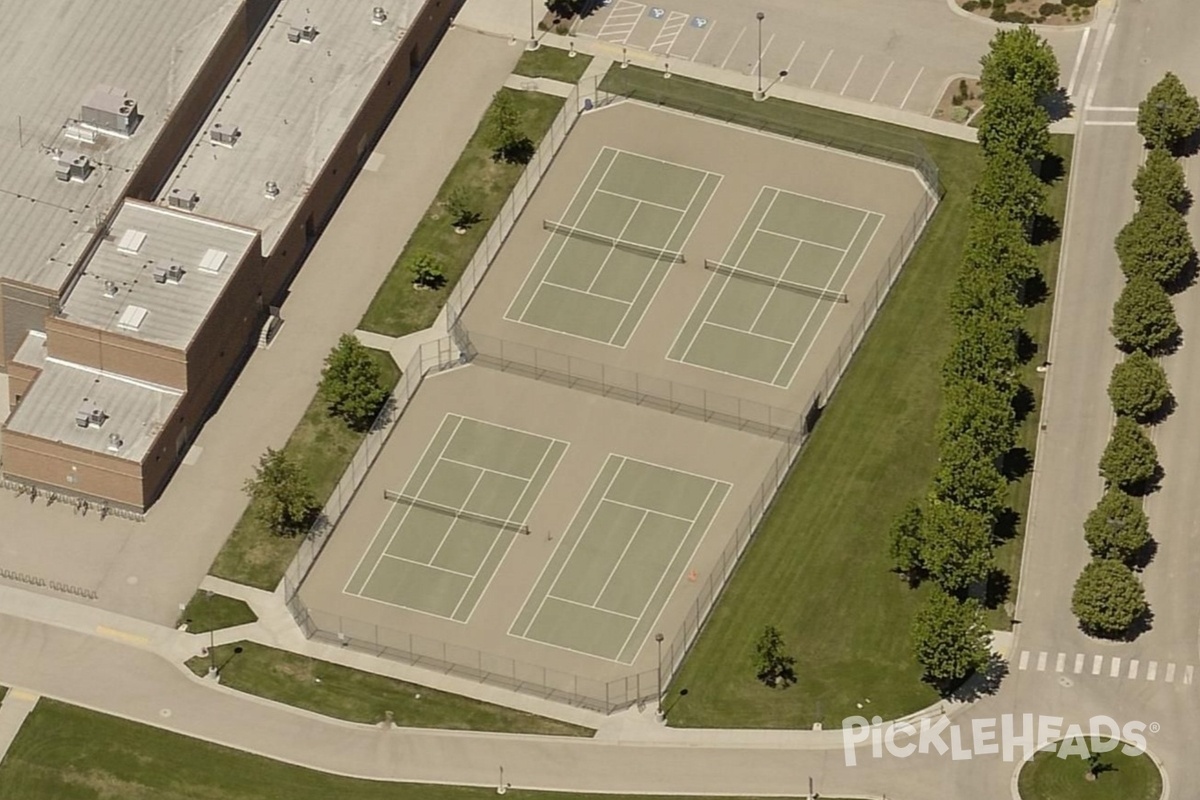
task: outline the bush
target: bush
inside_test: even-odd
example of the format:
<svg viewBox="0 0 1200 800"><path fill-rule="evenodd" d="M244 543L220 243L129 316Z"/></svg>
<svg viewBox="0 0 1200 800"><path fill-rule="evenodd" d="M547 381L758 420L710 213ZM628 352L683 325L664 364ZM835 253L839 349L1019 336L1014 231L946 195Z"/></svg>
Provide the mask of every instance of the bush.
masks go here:
<svg viewBox="0 0 1200 800"><path fill-rule="evenodd" d="M1084 523L1085 537L1093 557L1128 561L1141 551L1150 541L1147 518L1140 501L1117 488L1109 488Z"/></svg>
<svg viewBox="0 0 1200 800"><path fill-rule="evenodd" d="M414 254L408 268L414 279L414 284L420 287L437 290L446 282L441 259L429 252L421 251Z"/></svg>
<svg viewBox="0 0 1200 800"><path fill-rule="evenodd" d="M253 512L257 520L265 527L278 536L294 536L307 529L320 508L307 475L297 461L284 450L274 450L269 447L255 468L255 476L245 481L243 491L254 500Z"/></svg>
<svg viewBox="0 0 1200 800"><path fill-rule="evenodd" d="M1075 583L1072 601L1072 610L1084 630L1089 633L1107 637L1116 637L1127 633L1148 610L1143 587L1129 567L1117 561L1108 559L1096 559L1087 565Z"/></svg>
<svg viewBox="0 0 1200 800"><path fill-rule="evenodd" d="M980 9L990 9L992 6L992 0L979 0L978 4Z"/></svg>
<svg viewBox="0 0 1200 800"><path fill-rule="evenodd" d="M1043 17L1047 17L1065 13L1065 7L1060 4L1047 2L1042 4L1039 8L1039 12Z"/></svg>
<svg viewBox="0 0 1200 800"><path fill-rule="evenodd" d="M1143 429L1129 417L1119 417L1100 461L1100 474L1109 486L1115 486L1125 490L1144 487L1157 477L1159 469L1156 448Z"/></svg>
<svg viewBox="0 0 1200 800"><path fill-rule="evenodd" d="M1138 208L1131 220L1121 230L1115 240L1115 246L1123 271L1129 279L1143 274L1165 286L1176 282L1195 254L1193 243L1186 221L1180 213L1162 200L1149 199Z"/></svg>
<svg viewBox="0 0 1200 800"><path fill-rule="evenodd" d="M1181 332L1170 298L1159 283L1146 276L1136 276L1128 282L1114 305L1111 332L1117 340L1122 349L1127 351L1140 350L1150 354L1165 352L1173 346Z"/></svg>
<svg viewBox="0 0 1200 800"><path fill-rule="evenodd" d="M920 556L922 545L921 535L923 514L922 506L919 500L912 500L894 520L889 531L889 551L895 570L912 578L917 577L922 570Z"/></svg>
<svg viewBox="0 0 1200 800"><path fill-rule="evenodd" d="M330 412L345 421L350 428L357 431L365 431L376 417L389 394L378 363L373 359L365 346L353 334L342 334L337 345L326 358L319 389L322 396L329 405Z"/></svg>
<svg viewBox="0 0 1200 800"><path fill-rule="evenodd" d="M755 643L753 662L757 679L772 688L785 686L795 681L794 665L796 660L785 652L785 646L780 632L773 625L766 625Z"/></svg>
<svg viewBox="0 0 1200 800"><path fill-rule="evenodd" d="M1012 11L1007 13L1003 16L1002 21L1023 25L1033 24L1035 20L1034 18L1020 11Z"/></svg>
<svg viewBox="0 0 1200 800"><path fill-rule="evenodd" d="M979 604L972 599L961 603L944 592L935 590L927 599L915 616L911 636L915 658L924 670L925 679L944 689L948 689L972 674L985 668L990 658L990 633Z"/></svg>
<svg viewBox="0 0 1200 800"><path fill-rule="evenodd" d="M1186 208L1191 198L1186 182L1182 164L1166 150L1157 148L1150 151L1145 161L1141 166L1133 183L1136 198L1140 204L1152 202L1162 202L1177 210Z"/></svg>
<svg viewBox="0 0 1200 800"><path fill-rule="evenodd" d="M998 21L1003 21L1007 13L1005 5L1003 2L994 2L992 8L990 15L991 19Z"/></svg>
<svg viewBox="0 0 1200 800"><path fill-rule="evenodd" d="M979 0L967 0L961 6L965 11L972 12L981 7Z"/></svg>
<svg viewBox="0 0 1200 800"><path fill-rule="evenodd" d="M1145 421L1162 410L1171 397L1171 391L1167 377L1161 365L1142 351L1135 351L1114 367L1108 388L1108 393L1115 412L1119 415L1131 417L1139 421Z"/></svg>

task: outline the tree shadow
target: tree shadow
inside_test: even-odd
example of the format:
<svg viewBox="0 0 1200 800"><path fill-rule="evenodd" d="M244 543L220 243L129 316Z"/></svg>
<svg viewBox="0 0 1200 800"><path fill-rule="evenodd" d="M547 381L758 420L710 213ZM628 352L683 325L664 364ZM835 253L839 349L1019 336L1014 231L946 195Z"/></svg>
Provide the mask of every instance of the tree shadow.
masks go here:
<svg viewBox="0 0 1200 800"><path fill-rule="evenodd" d="M1003 508L996 516L996 520L992 529L994 544L1001 544L1014 538L1018 532L1022 514L1010 508Z"/></svg>
<svg viewBox="0 0 1200 800"><path fill-rule="evenodd" d="M1038 354L1039 346L1023 328L1017 331L1016 353L1020 364L1027 364Z"/></svg>
<svg viewBox="0 0 1200 800"><path fill-rule="evenodd" d="M1161 487L1162 478L1166 475L1162 465L1158 463L1152 476L1144 481L1128 484L1121 485L1122 490L1131 495L1137 497L1146 497L1158 491Z"/></svg>
<svg viewBox="0 0 1200 800"><path fill-rule="evenodd" d="M1137 571L1141 571L1151 564L1157 554L1158 548L1158 543L1152 537L1143 547L1131 555L1127 562L1130 567Z"/></svg>
<svg viewBox="0 0 1200 800"><path fill-rule="evenodd" d="M534 143L528 136L497 149L493 153L493 161L501 161L513 165L526 165L531 161L536 147Z"/></svg>
<svg viewBox="0 0 1200 800"><path fill-rule="evenodd" d="M1031 388L1021 383L1017 389L1012 402L1015 418L1018 424L1022 423L1034 410L1036 406L1036 400L1033 392Z"/></svg>
<svg viewBox="0 0 1200 800"><path fill-rule="evenodd" d="M963 702L972 702L995 694L1009 671L1007 662L994 653L990 657L984 669L971 675L966 679L953 686L936 686L943 698Z"/></svg>
<svg viewBox="0 0 1200 800"><path fill-rule="evenodd" d="M1059 87L1055 90L1041 99L1040 103L1047 112L1052 123L1070 117L1074 110L1074 105L1071 101L1065 87Z"/></svg>
<svg viewBox="0 0 1200 800"><path fill-rule="evenodd" d="M1028 308L1034 307L1040 304L1046 300L1049 294L1049 288L1045 282L1045 278L1040 270L1034 273L1030 278L1026 280L1022 288L1021 294L1022 294L1021 300L1023 305Z"/></svg>
<svg viewBox="0 0 1200 800"><path fill-rule="evenodd" d="M1147 415L1138 418L1138 421L1142 424L1153 426L1161 423L1174 412L1177 406L1177 401L1173 395L1168 395L1162 406L1157 410Z"/></svg>
<svg viewBox="0 0 1200 800"><path fill-rule="evenodd" d="M1197 255L1193 252L1192 256L1187 262L1175 280L1163 286L1167 292L1172 295L1181 293L1195 284L1197 280L1198 267L1198 263Z"/></svg>
<svg viewBox="0 0 1200 800"><path fill-rule="evenodd" d="M1001 473L1007 480L1012 481L1019 479L1029 473L1032 467L1033 459L1028 449L1024 447L1017 447L1004 454L1001 465Z"/></svg>
<svg viewBox="0 0 1200 800"><path fill-rule="evenodd" d="M1171 355L1178 351L1184 344L1184 335L1182 329L1181 330L1158 346L1153 348L1146 348L1147 354L1153 356L1164 356ZM1141 348L1117 342L1116 348L1127 355Z"/></svg>
<svg viewBox="0 0 1200 800"><path fill-rule="evenodd" d="M1061 236L1061 227L1057 219L1045 214L1037 214L1033 220L1030 238L1031 244L1038 246L1055 241Z"/></svg>
<svg viewBox="0 0 1200 800"><path fill-rule="evenodd" d="M1043 156L1040 164L1039 177L1044 183L1051 184L1055 183L1063 177L1065 172L1065 162L1061 155L1053 153L1048 153Z"/></svg>
<svg viewBox="0 0 1200 800"><path fill-rule="evenodd" d="M988 576L986 583L986 589L983 599L983 606L990 610L1001 608L1008 599L1012 588L1012 579L1008 573L999 569L993 569Z"/></svg>
<svg viewBox="0 0 1200 800"><path fill-rule="evenodd" d="M1200 128L1189 136L1176 143L1171 149L1173 155L1180 158L1186 158L1200 153ZM1148 144L1146 149L1151 149Z"/></svg>

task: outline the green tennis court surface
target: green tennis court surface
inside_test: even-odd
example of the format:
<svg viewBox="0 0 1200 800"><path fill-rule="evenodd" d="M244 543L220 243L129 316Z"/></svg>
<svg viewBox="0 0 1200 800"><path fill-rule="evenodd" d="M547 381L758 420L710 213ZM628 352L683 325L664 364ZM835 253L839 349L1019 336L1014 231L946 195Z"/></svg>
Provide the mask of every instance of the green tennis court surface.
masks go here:
<svg viewBox="0 0 1200 800"><path fill-rule="evenodd" d="M466 623L526 519L569 445L565 442L448 413L399 495L419 501L421 506L401 500L394 503L345 588L345 593Z"/></svg>
<svg viewBox="0 0 1200 800"><path fill-rule="evenodd" d="M837 302L830 296L842 293L884 218L881 214L764 186L720 263L731 269L713 272L705 289L668 354L669 359L781 387L787 388Z"/></svg>
<svg viewBox="0 0 1200 800"><path fill-rule="evenodd" d="M621 347L627 344L676 258L648 251L681 251L720 182L720 175L606 147L602 149L561 219L546 222L554 230L505 314L506 319ZM562 233L563 226L580 232Z"/></svg>
<svg viewBox="0 0 1200 800"><path fill-rule="evenodd" d="M609 456L509 631L512 635L627 664L632 663L732 486L727 483L613 454Z"/></svg>

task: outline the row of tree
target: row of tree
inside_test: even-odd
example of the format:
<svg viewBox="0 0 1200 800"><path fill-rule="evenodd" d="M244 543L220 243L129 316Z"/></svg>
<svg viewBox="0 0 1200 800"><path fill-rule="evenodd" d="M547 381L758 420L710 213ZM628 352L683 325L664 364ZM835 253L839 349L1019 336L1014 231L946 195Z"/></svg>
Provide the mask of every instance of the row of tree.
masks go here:
<svg viewBox="0 0 1200 800"><path fill-rule="evenodd" d="M1117 420L1098 467L1107 489L1084 523L1085 540L1093 557L1075 583L1071 607L1084 631L1108 638L1130 636L1149 611L1142 585L1133 569L1144 565L1153 540L1140 496L1155 486L1162 474L1155 447L1143 426L1158 421L1174 404L1168 379L1157 358L1176 348L1181 332L1167 291L1184 287L1196 255L1183 213L1191 199L1177 154L1200 128L1200 105L1174 74L1168 73L1139 105L1138 127L1150 149L1132 184L1138 204L1134 217L1119 233L1114 244L1127 282L1113 310L1112 333L1126 356L1114 369L1107 389Z"/></svg>
<svg viewBox="0 0 1200 800"><path fill-rule="evenodd" d="M986 667L990 659L990 635L978 597L985 594L995 566L996 527L1006 509L1006 458L1015 446L1018 428L1019 368L1023 360L1025 303L1032 280L1039 277L1032 235L1045 209L1045 186L1038 174L1049 148L1049 116L1041 103L1058 89L1059 65L1047 42L1027 27L997 32L982 62L981 82L985 104L977 137L986 163L972 194L961 266L949 303L956 335L942 369L943 401L936 428L940 463L926 498L911 501L892 525L890 544L895 566L913 585L926 581L935 584L915 619L912 635L914 651L927 679L945 690Z"/></svg>

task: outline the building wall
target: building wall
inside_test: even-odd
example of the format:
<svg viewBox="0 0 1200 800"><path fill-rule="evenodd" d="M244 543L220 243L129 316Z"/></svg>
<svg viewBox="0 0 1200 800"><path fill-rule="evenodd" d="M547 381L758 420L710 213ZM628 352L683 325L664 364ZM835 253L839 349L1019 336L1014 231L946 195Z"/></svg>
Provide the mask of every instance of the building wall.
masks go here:
<svg viewBox="0 0 1200 800"><path fill-rule="evenodd" d="M181 351L136 339L122 334L104 331L61 318L52 318L46 321L46 344L48 356L70 362L128 376L140 380L181 390L188 388L185 358Z"/></svg>
<svg viewBox="0 0 1200 800"><path fill-rule="evenodd" d="M14 362L9 365L9 376L8 380L9 392L8 402L10 411L14 410L20 398L24 397L29 387L41 370L29 365Z"/></svg>
<svg viewBox="0 0 1200 800"><path fill-rule="evenodd" d="M143 507L144 497L141 465L109 455L97 453L11 431L4 431L4 472L43 488L60 489L75 494L137 508ZM74 484L67 480L68 474L75 477Z"/></svg>
<svg viewBox="0 0 1200 800"><path fill-rule="evenodd" d="M57 307L57 295L46 291L40 291L8 281L0 281L0 371L6 371L9 362L25 339L30 330L44 330L45 321L51 309Z"/></svg>

